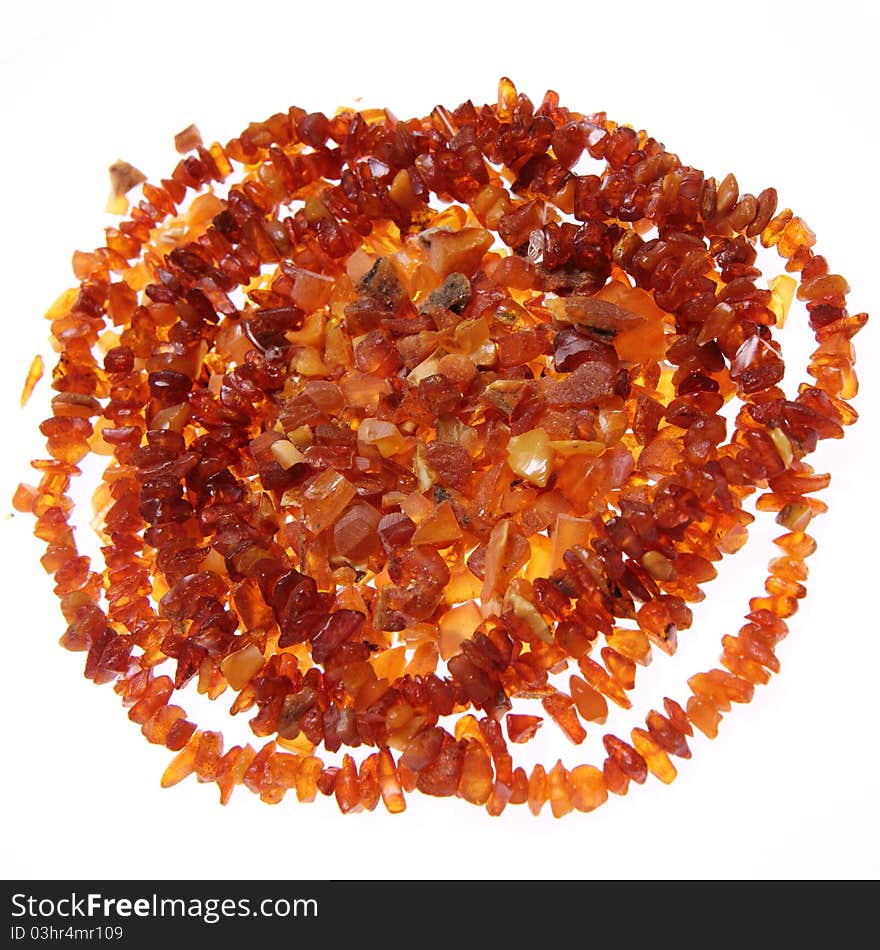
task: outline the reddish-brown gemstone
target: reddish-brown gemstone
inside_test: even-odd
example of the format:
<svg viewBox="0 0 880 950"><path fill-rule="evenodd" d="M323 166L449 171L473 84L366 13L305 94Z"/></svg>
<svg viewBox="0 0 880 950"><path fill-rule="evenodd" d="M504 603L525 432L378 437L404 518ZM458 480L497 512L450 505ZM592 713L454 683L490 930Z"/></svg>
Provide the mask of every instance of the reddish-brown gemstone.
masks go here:
<svg viewBox="0 0 880 950"><path fill-rule="evenodd" d="M543 722L542 717L529 715L509 714L506 718L506 723L509 737L512 742L517 743L523 743L534 737Z"/></svg>
<svg viewBox="0 0 880 950"><path fill-rule="evenodd" d="M605 735L603 739L603 743L609 755L624 773L632 780L640 784L644 783L647 776L647 766L643 757L633 747L612 735Z"/></svg>

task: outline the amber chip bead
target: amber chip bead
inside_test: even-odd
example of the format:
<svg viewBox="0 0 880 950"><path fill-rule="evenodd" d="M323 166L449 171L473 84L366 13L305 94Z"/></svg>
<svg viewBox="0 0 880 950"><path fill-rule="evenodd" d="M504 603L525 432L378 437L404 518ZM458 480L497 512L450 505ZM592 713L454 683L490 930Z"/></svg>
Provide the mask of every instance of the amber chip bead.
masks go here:
<svg viewBox="0 0 880 950"><path fill-rule="evenodd" d="M194 124L173 137L180 159L168 176L152 182L124 162L113 166L113 206L127 212L96 250L73 255L77 283L49 309L54 350L51 413L40 426L48 456L33 463L37 484L18 487L14 507L32 513L65 622L61 644L83 654L86 678L112 686L146 739L173 752L162 786L188 778L217 786L222 804L241 786L268 802L333 798L342 813L405 811L408 796L458 797L496 816L517 805L555 817L590 811L652 778L668 784L696 745L780 669L775 650L806 591L809 529L829 480L806 461L821 439L840 438L856 418L853 337L867 317L847 310L848 282L831 269L805 219L778 205L775 188L742 195L734 175L711 178L643 131L566 107L549 91L537 105L505 78L495 103L437 107L427 116L402 121L386 110L310 112L294 107L248 127L229 143L206 145ZM639 673L657 651L673 656L720 561L742 551L755 518L775 518L779 550L736 635L725 626L717 668L682 676L691 693L640 710ZM76 480L93 455L104 460L103 479L91 488L100 558L81 555L73 526ZM247 720L251 741L233 745L187 716L186 700L196 692ZM801 375L784 361L780 332L791 306L816 345ZM550 742L568 759L594 742L595 763L516 764L523 745ZM603 730L608 715L637 717L622 737ZM24 381L25 400L44 371L36 358ZM774 248L784 273L762 275Z"/></svg>

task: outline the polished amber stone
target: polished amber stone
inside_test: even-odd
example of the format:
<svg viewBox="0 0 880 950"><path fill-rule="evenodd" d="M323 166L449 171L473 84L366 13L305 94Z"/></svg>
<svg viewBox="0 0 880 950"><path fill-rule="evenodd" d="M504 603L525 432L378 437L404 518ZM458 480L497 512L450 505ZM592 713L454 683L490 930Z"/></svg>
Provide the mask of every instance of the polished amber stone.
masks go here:
<svg viewBox="0 0 880 950"><path fill-rule="evenodd" d="M572 806L579 811L586 812L594 810L606 801L608 794L603 773L597 768L587 765L581 765L574 768L569 775L570 795Z"/></svg>

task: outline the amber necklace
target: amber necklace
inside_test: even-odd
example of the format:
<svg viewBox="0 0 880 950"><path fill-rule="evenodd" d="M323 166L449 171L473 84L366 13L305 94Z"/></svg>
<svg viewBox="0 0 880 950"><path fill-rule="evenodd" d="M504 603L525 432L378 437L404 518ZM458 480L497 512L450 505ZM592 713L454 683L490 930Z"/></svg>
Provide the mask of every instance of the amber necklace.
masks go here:
<svg viewBox="0 0 880 950"><path fill-rule="evenodd" d="M641 131L563 108L551 91L537 107L504 79L494 106L463 105L404 122L381 110L323 115L294 108L251 126L225 146L204 147L194 127L177 137L183 157L168 180L141 186L142 197L99 250L73 257L78 285L49 310L59 357L38 487L20 486L15 506L33 512L66 622L62 645L86 653L85 675L113 686L146 738L175 752L162 784L194 775L219 786L223 803L241 783L269 802L334 794L342 812L385 806L399 813L409 791L463 798L498 816L508 804L587 812L651 775L670 783L695 727L712 738L731 703L746 702L779 666L773 651L805 591L810 520L825 507L812 496L829 482L804 461L822 438L839 438L857 416L847 402L857 391L851 339L868 318L846 311L847 285L813 249L815 237L802 218L778 209L775 189L741 195L732 174L717 184ZM604 734L604 763L517 767L510 749L550 727L578 746L613 704L630 709L637 670L657 650L672 655L717 564L747 541L751 504L776 516L779 552L737 635L723 637L720 667L691 677L683 706L668 698L625 738ZM225 749L221 733L198 729L174 699L191 684L211 700L229 691L260 742ZM71 480L92 452L110 462L94 497L103 565L79 554L71 526ZM778 333L796 293L817 341L805 382L789 393ZM757 243L777 250L788 272L762 282Z"/></svg>

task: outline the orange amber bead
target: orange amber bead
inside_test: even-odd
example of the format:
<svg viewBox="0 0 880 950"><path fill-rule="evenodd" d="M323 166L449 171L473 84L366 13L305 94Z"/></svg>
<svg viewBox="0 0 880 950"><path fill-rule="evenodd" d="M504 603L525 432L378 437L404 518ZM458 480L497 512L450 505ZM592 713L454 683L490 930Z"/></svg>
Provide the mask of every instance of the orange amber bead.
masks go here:
<svg viewBox="0 0 880 950"><path fill-rule="evenodd" d="M579 811L586 812L594 810L606 801L608 793L603 774L599 769L588 765L580 765L573 769L569 775L570 797L572 806Z"/></svg>
<svg viewBox="0 0 880 950"><path fill-rule="evenodd" d="M649 771L664 783L669 784L676 778L677 771L666 753L658 742L646 731L635 727L631 733L633 746L637 753L643 757Z"/></svg>

